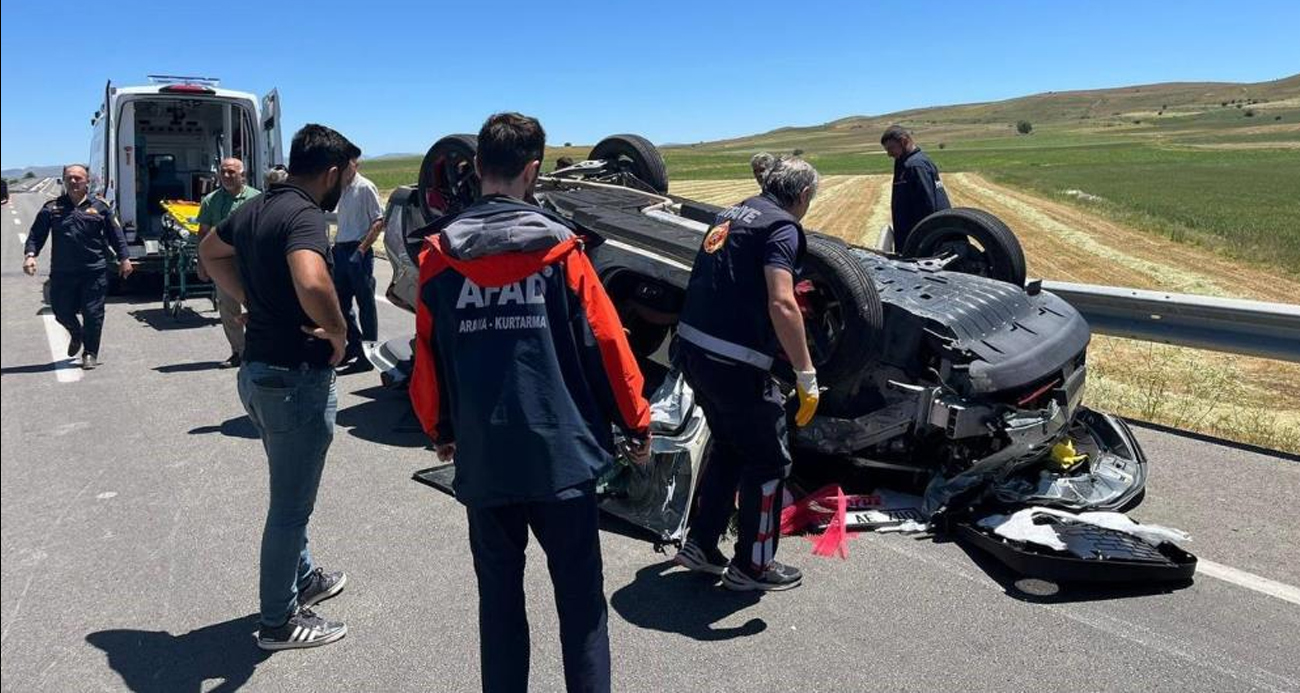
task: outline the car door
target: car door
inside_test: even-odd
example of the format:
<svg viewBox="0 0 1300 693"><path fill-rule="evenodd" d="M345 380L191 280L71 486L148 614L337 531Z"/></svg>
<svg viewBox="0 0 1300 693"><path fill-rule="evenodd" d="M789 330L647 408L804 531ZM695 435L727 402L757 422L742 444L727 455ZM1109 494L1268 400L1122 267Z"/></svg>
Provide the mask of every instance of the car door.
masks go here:
<svg viewBox="0 0 1300 693"><path fill-rule="evenodd" d="M273 89L262 98L261 106L262 160L264 169L268 170L276 165L283 165L284 161L280 103L278 89Z"/></svg>

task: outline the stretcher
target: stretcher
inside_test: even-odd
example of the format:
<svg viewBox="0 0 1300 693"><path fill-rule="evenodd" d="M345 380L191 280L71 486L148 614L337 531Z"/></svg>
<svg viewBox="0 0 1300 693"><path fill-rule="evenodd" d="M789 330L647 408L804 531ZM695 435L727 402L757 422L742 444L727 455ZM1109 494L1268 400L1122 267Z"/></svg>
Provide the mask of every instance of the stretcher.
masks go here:
<svg viewBox="0 0 1300 693"><path fill-rule="evenodd" d="M183 200L167 200L160 203L165 212L162 218L164 231L160 240L163 258L163 280L162 299L164 311L177 319L185 301L192 298L207 298L215 311L217 307L216 287L212 282L200 280L198 274L198 219L199 203Z"/></svg>

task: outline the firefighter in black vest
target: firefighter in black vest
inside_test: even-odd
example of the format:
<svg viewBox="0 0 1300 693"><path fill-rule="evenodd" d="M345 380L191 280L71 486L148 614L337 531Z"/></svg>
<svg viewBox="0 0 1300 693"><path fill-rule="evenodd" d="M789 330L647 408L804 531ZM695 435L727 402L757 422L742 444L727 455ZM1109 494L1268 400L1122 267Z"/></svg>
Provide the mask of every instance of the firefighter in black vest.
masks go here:
<svg viewBox="0 0 1300 693"><path fill-rule="evenodd" d="M937 211L949 209L951 205L935 164L915 143L910 132L899 125L893 125L886 129L881 138L881 143L887 154L894 159L894 169L891 204L893 238L892 247L883 249L902 251L909 234L922 219Z"/></svg>
<svg viewBox="0 0 1300 693"><path fill-rule="evenodd" d="M818 173L800 158L776 161L764 177L764 192L720 213L697 253L678 330L677 362L703 410L713 435L713 449L700 481L696 516L675 562L690 569L722 576L724 586L734 590L784 590L800 584L801 571L775 561L785 480L791 465L785 395L772 370L782 352L795 370L798 404L795 425L805 426L815 414L819 392L793 287L807 243L800 223L817 189ZM717 547L731 514L739 488L739 537L730 560Z"/></svg>
<svg viewBox="0 0 1300 693"><path fill-rule="evenodd" d="M44 205L38 213L26 242L23 270L33 276L38 268L36 259L48 238L52 237L52 259L50 263L50 304L57 321L69 332L70 342L67 352L68 357L82 356L82 367L88 370L96 368L105 313L105 298L107 291L107 255L110 250L117 255L120 275L125 279L133 270L125 237L112 208L102 199L88 193L88 169L80 164L70 164L63 169L64 194Z"/></svg>

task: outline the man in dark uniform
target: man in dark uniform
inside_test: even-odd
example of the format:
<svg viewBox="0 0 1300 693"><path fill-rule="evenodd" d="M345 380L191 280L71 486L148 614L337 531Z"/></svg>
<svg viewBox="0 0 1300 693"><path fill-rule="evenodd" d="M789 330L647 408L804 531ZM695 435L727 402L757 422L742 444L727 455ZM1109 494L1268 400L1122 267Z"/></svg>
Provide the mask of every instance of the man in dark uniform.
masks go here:
<svg viewBox="0 0 1300 693"><path fill-rule="evenodd" d="M891 206L893 235L893 248L900 250L905 247L906 240L912 229L925 217L937 211L952 208L935 164L915 143L910 132L901 126L893 125L886 129L881 138L881 143L888 155L895 160Z"/></svg>
<svg viewBox="0 0 1300 693"><path fill-rule="evenodd" d="M776 561L784 481L790 469L785 396L771 370L782 352L795 370L798 407L795 424L805 426L815 414L819 392L793 285L807 244L799 222L808 211L819 177L811 165L799 158L776 161L764 176L764 192L720 213L697 253L677 334L677 362L702 407L713 436L713 450L701 478L695 518L675 562L690 569L723 576L723 585L732 590L783 590L800 584L801 571ZM739 537L730 562L717 546L734 506L739 488Z"/></svg>
<svg viewBox="0 0 1300 693"><path fill-rule="evenodd" d="M89 371L97 366L105 309L107 286L107 255L110 248L115 252L119 262L119 273L124 279L134 271L125 237L112 209L104 200L88 195L88 171L84 165L70 164L63 169L64 194L44 205L33 222L25 248L24 272L34 276L37 268L36 260L48 237L53 237L50 283L50 304L57 320L71 335L67 356L82 355L82 367Z"/></svg>

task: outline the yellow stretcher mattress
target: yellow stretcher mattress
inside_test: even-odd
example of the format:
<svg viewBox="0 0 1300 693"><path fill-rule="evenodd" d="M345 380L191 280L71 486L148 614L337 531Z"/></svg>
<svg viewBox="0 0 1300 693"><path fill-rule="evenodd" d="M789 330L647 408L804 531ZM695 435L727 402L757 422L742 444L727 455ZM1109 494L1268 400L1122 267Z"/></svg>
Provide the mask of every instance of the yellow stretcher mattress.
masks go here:
<svg viewBox="0 0 1300 693"><path fill-rule="evenodd" d="M167 218L177 226L191 234L197 234L199 225L196 217L200 208L200 203L182 200L165 200L160 203L167 214Z"/></svg>

